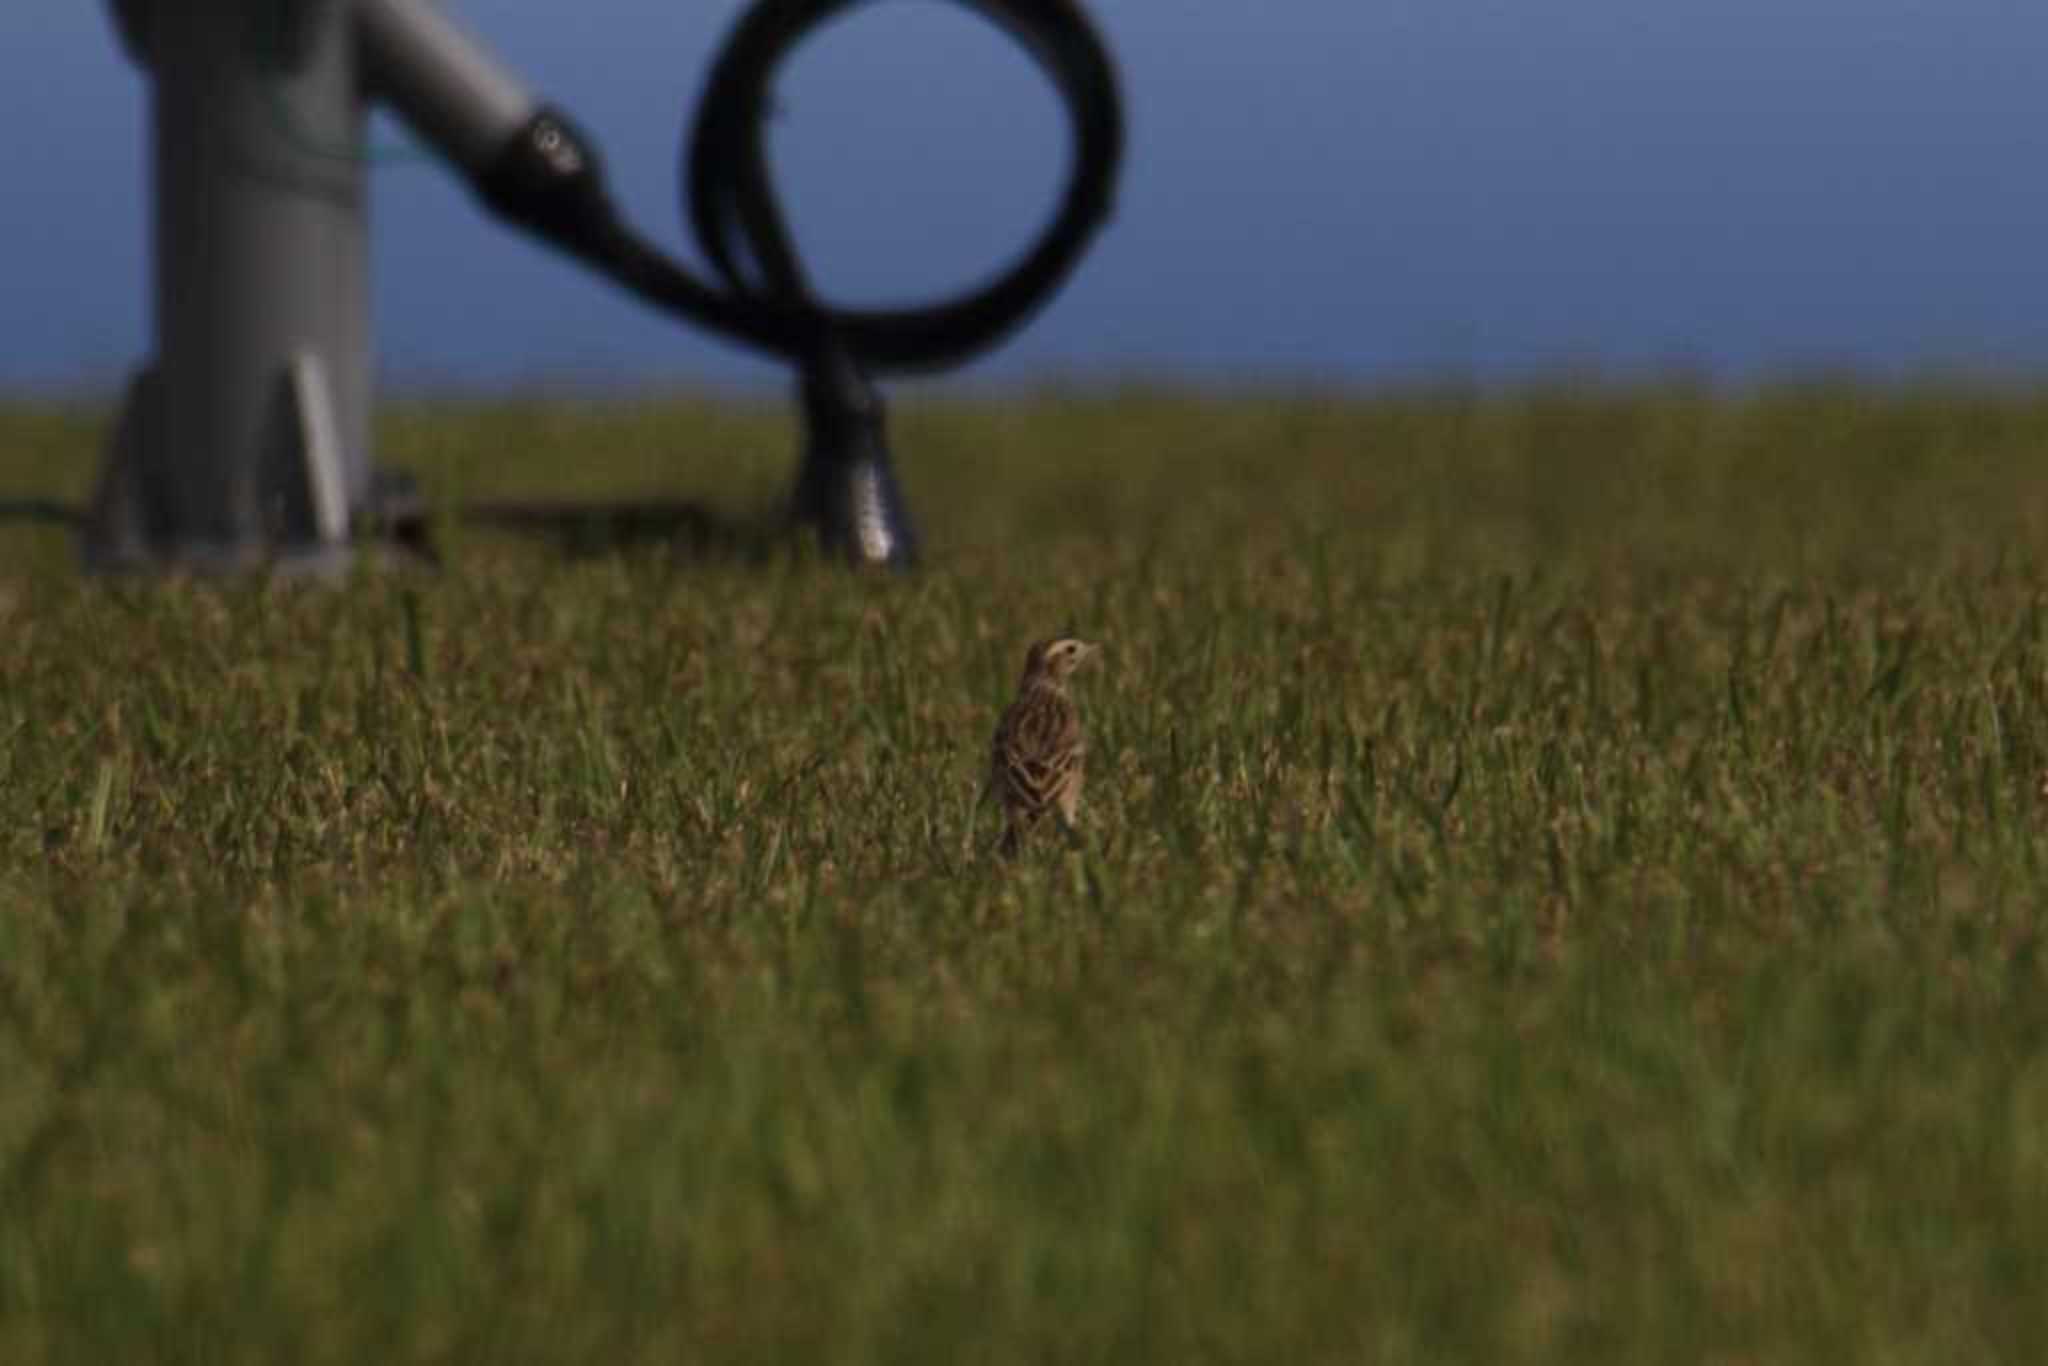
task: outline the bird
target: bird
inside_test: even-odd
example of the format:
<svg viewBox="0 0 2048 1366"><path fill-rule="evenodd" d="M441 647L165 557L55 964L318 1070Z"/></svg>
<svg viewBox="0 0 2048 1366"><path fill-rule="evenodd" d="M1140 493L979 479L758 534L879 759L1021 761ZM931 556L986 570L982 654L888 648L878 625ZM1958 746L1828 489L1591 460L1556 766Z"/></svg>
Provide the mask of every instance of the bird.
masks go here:
<svg viewBox="0 0 2048 1366"><path fill-rule="evenodd" d="M1024 838L1050 811L1066 831L1073 832L1083 786L1086 746L1079 710L1068 691L1067 680L1078 667L1099 652L1098 645L1066 635L1035 641L1028 649L1016 697L1003 712L991 744L989 774L982 798L992 793L1002 805L1006 824L1000 850L1007 856L1017 853Z"/></svg>

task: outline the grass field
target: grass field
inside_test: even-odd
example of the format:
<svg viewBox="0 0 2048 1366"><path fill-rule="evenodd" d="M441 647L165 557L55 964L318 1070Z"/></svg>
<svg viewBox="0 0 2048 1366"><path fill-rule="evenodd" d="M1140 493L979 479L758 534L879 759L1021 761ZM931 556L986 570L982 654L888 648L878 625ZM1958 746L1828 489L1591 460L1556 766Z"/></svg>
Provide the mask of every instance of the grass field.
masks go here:
<svg viewBox="0 0 2048 1366"><path fill-rule="evenodd" d="M1977 1362L2048 1361L2048 638L2048 395L1817 386L1733 398L1682 389L1210 401L1164 394L905 407L894 430L931 563L906 579L854 576L803 559L691 563L651 550L582 559L449 524L450 573L367 575L347 589L81 581L56 531L0 528L0 1361ZM423 406L387 416L382 449L444 501L488 494L702 494L740 515L771 505L795 437L780 412L677 403ZM966 839L988 734L1031 636L1072 627L1108 646L1082 691L1094 743L1087 839L1002 866ZM0 496L84 493L101 416L18 406L0 411Z"/></svg>

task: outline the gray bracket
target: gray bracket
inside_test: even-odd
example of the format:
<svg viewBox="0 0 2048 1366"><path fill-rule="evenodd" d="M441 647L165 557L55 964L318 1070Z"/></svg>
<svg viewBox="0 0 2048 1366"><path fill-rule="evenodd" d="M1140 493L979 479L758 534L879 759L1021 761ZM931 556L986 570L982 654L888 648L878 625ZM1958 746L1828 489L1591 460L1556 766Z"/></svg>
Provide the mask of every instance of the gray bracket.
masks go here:
<svg viewBox="0 0 2048 1366"><path fill-rule="evenodd" d="M88 570L110 572L141 570L171 565L209 573L267 567L290 573L336 574L346 570L352 559L352 519L346 459L333 392L317 354L301 352L273 382L257 439L258 459L226 491L236 525L256 527L255 535L192 538L182 534L177 503L163 495L179 486L173 451L164 444L163 389L154 366L132 380L113 434L101 480L87 511L82 554Z"/></svg>

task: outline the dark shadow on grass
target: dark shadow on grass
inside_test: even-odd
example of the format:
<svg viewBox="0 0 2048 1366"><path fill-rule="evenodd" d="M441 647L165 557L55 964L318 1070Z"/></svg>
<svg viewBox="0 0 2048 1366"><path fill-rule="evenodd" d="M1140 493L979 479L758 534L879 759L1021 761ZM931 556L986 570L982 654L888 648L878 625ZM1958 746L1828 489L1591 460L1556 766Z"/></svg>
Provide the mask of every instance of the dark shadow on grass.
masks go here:
<svg viewBox="0 0 2048 1366"><path fill-rule="evenodd" d="M0 499L0 523L19 522L60 525L76 527L84 521L84 509L55 499L27 498L12 499Z"/></svg>
<svg viewBox="0 0 2048 1366"><path fill-rule="evenodd" d="M720 515L697 501L675 499L622 501L536 500L483 500L454 505L446 511L455 522L550 540L568 558L588 558L663 547L678 558L708 562L763 562L801 542L800 529L781 520L744 521ZM86 520L86 509L53 498L0 499L0 524L19 523L81 528ZM429 526L432 509L421 502L385 519L384 536L429 566L443 562L432 542Z"/></svg>
<svg viewBox="0 0 2048 1366"><path fill-rule="evenodd" d="M557 500L484 500L460 504L451 509L455 522L551 539L564 555L577 559L651 548L665 548L679 558L706 561L763 561L796 542L796 529L785 522L743 521L720 515L699 502L688 500L639 500L624 502Z"/></svg>

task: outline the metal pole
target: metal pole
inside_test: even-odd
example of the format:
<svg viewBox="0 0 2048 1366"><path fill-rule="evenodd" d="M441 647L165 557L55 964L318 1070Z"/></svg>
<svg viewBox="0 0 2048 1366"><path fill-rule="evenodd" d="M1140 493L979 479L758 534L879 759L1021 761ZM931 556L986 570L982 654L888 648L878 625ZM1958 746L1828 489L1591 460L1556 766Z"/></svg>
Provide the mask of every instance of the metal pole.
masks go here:
<svg viewBox="0 0 2048 1366"><path fill-rule="evenodd" d="M266 563L326 570L347 563L351 533L370 508L369 409L371 379L361 92L349 0L115 0L124 35L153 78L154 356L132 381L84 531L82 552L88 567L226 569Z"/></svg>

